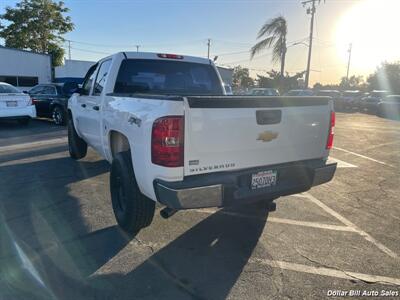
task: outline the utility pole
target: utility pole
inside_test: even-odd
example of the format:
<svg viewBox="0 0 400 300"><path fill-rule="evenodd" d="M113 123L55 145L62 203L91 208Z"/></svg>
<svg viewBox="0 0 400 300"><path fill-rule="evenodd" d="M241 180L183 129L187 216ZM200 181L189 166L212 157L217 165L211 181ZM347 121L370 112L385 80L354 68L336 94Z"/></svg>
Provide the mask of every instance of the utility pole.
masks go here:
<svg viewBox="0 0 400 300"><path fill-rule="evenodd" d="M307 8L307 14L311 14L310 32L309 39L309 47L307 65L305 81L305 87L308 88L309 84L310 71L311 61L312 48L313 36L314 21L314 17L316 10L315 2L319 1L318 2L318 4L319 4L321 0L307 0L302 2L303 6L307 6L305 5L310 4L312 6Z"/></svg>
<svg viewBox="0 0 400 300"><path fill-rule="evenodd" d="M207 57L209 60L210 56L210 52L211 40L212 39L208 38L207 45L208 46Z"/></svg>
<svg viewBox="0 0 400 300"><path fill-rule="evenodd" d="M71 60L71 41L70 40L66 40L68 41L68 48L69 56L69 60Z"/></svg>
<svg viewBox="0 0 400 300"><path fill-rule="evenodd" d="M139 49L140 45L135 45L135 46L137 50L138 53L139 51Z"/></svg>
<svg viewBox="0 0 400 300"><path fill-rule="evenodd" d="M346 77L348 81L349 75L349 71L351 58L352 48L352 43L350 43L349 46L348 52L349 54L348 59L347 72Z"/></svg>

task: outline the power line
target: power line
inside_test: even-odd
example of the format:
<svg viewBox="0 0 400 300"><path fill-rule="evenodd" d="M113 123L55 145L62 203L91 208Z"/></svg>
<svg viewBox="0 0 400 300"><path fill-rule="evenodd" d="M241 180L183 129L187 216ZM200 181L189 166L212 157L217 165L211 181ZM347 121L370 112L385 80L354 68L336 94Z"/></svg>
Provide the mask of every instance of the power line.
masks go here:
<svg viewBox="0 0 400 300"><path fill-rule="evenodd" d="M249 57L248 59L239 60L237 61L229 62L226 64L237 64L243 62L249 62L252 60ZM271 56L272 54L273 53L269 53L259 56L256 57L252 59L253 61L254 60L267 57L267 56Z"/></svg>
<svg viewBox="0 0 400 300"><path fill-rule="evenodd" d="M123 47L132 47L132 45L124 44L126 45L118 45L102 44L92 43L84 42L73 40L67 40L67 41L78 44L93 46L100 47L116 48Z"/></svg>
<svg viewBox="0 0 400 300"><path fill-rule="evenodd" d="M229 52L222 53L218 54L214 54L217 56L226 56L238 54L250 53L250 51L248 50L244 50L246 51Z"/></svg>
<svg viewBox="0 0 400 300"><path fill-rule="evenodd" d="M223 40L217 39L213 39L213 41L217 42L221 42L227 44L233 44L245 46L253 46L253 43L247 42L241 42L233 41Z"/></svg>
<svg viewBox="0 0 400 300"><path fill-rule="evenodd" d="M251 58L235 61L226 63L229 64L235 64L243 62L247 62L249 61L258 59L267 57L272 55L273 54L272 52L260 56L254 57L256 58L250 59ZM304 38L296 40L294 40L287 43L290 44L286 47L290 47L295 45L306 39ZM224 53L226 54L225 55L235 54L239 54L239 52L233 52L231 53ZM241 53L249 53L249 51L241 51ZM219 54L218 56L223 55L224 55L224 54Z"/></svg>
<svg viewBox="0 0 400 300"><path fill-rule="evenodd" d="M70 47L70 49L71 49L84 52L93 53L106 55L110 55L113 53L105 52L97 51L93 50L78 48L74 47Z"/></svg>
<svg viewBox="0 0 400 300"><path fill-rule="evenodd" d="M130 48L134 47L130 44L102 44L86 42L74 40L69 40L70 42L78 44L93 46L97 47L118 48L123 48L125 47ZM191 40L173 43L169 42L168 43L148 44L142 44L139 46L144 47L154 47L171 46L184 45L196 43L205 41L203 40L205 39L198 39L194 40Z"/></svg>

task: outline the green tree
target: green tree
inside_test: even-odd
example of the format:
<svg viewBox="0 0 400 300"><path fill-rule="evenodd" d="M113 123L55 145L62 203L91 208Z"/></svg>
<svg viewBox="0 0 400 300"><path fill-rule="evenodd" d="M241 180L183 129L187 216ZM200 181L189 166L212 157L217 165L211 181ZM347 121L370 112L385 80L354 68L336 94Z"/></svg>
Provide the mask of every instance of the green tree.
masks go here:
<svg viewBox="0 0 400 300"><path fill-rule="evenodd" d="M356 76L354 75L349 78L343 77L342 77L340 82L339 84L339 88L343 90L347 89L352 90L365 90L366 88L365 82L364 81L363 76Z"/></svg>
<svg viewBox="0 0 400 300"><path fill-rule="evenodd" d="M286 19L282 16L277 17L267 21L258 32L257 39L263 39L255 44L251 49L251 58L266 48L272 48L272 63L280 62L281 65L280 70L280 75L284 77L285 60L287 49L286 43L287 29L287 24Z"/></svg>
<svg viewBox="0 0 400 300"><path fill-rule="evenodd" d="M14 48L31 50L37 52L51 54L53 60L52 62L54 66L61 65L64 55L64 51L60 45L64 40L62 35L73 30L74 26L69 16L63 16L70 10L64 6L64 2L54 2L50 0L23 0L16 4L16 8L6 7L4 14L0 15L0 19L5 20L7 25L0 25L0 35L5 41L5 46Z"/></svg>
<svg viewBox="0 0 400 300"><path fill-rule="evenodd" d="M267 88L274 88L279 89L281 93L283 93L291 89L299 88L298 79L304 76L305 71L296 73L295 75L291 76L287 73L282 78L281 73L275 70L270 70L272 71L267 72L267 76L257 75L257 79L256 79L258 87Z"/></svg>
<svg viewBox="0 0 400 300"><path fill-rule="evenodd" d="M393 94L400 94L400 62L389 63L385 62L381 66L377 68L377 70L367 78L368 88L370 90L387 90Z"/></svg>
<svg viewBox="0 0 400 300"><path fill-rule="evenodd" d="M238 66L234 68L232 82L233 88L237 90L240 89L246 89L250 87L254 86L254 82L253 78L250 77L248 68L243 68L240 66Z"/></svg>

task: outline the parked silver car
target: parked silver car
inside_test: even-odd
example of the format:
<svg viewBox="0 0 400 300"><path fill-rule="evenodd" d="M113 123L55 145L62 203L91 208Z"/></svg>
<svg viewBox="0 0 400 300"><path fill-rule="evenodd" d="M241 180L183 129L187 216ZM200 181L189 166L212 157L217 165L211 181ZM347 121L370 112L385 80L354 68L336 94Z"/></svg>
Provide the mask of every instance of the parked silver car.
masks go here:
<svg viewBox="0 0 400 300"><path fill-rule="evenodd" d="M315 94L313 90L305 89L298 89L294 90L291 90L284 94L284 96L314 96Z"/></svg>
<svg viewBox="0 0 400 300"><path fill-rule="evenodd" d="M382 117L393 119L400 119L400 95L389 95L384 98L378 103L377 114L378 115Z"/></svg>

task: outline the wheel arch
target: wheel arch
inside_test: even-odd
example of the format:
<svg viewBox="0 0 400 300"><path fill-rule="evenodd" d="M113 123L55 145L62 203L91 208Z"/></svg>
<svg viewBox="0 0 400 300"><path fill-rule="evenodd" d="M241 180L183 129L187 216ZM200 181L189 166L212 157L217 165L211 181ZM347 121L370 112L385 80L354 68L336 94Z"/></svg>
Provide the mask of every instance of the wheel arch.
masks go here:
<svg viewBox="0 0 400 300"><path fill-rule="evenodd" d="M128 151L131 151L131 149L129 141L127 137L122 133L116 130L111 130L109 133L108 144L110 152L111 158L113 159L117 153Z"/></svg>

